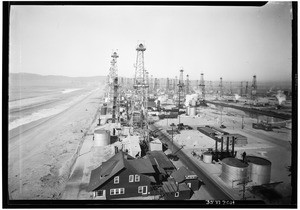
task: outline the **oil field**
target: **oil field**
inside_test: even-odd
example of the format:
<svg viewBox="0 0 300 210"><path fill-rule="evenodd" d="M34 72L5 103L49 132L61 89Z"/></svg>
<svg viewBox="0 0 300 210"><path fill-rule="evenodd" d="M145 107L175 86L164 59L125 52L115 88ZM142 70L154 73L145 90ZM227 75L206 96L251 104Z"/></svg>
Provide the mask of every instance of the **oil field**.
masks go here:
<svg viewBox="0 0 300 210"><path fill-rule="evenodd" d="M12 6L11 14L8 87L7 192L7 201L17 204L32 200L44 206L62 202L73 205L89 204L93 205L124 204L128 201L143 200L138 202L178 205L215 205L284 206L295 205L297 161L295 127L297 123L294 98L297 92L292 64L292 19L293 7L291 2L269 2L247 7L183 6L104 5L99 6Z"/></svg>

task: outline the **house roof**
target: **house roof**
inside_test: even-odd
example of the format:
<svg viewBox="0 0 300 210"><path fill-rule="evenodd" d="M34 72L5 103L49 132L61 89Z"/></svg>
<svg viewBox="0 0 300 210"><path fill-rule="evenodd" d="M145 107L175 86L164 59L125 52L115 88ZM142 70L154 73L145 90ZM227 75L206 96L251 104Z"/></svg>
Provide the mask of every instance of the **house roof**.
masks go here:
<svg viewBox="0 0 300 210"><path fill-rule="evenodd" d="M89 184L88 188L88 192L89 191L95 190L95 189L103 184L113 176L124 168L125 168L124 160L124 156L123 152L119 152L110 159L104 163L102 165L91 171L91 175Z"/></svg>
<svg viewBox="0 0 300 210"><path fill-rule="evenodd" d="M163 183L162 187L165 193L179 192L182 191L190 191L189 187L184 183L177 184L171 181L167 181L169 182L163 182Z"/></svg>
<svg viewBox="0 0 300 210"><path fill-rule="evenodd" d="M143 173L155 173L155 172L149 159L134 159L132 160L128 160L128 161L132 167L133 166L139 173L145 174Z"/></svg>
<svg viewBox="0 0 300 210"><path fill-rule="evenodd" d="M146 154L148 154L148 158L149 158L153 166L154 165L159 165L161 168L166 169L175 169L175 166L173 164L162 151L150 151Z"/></svg>
<svg viewBox="0 0 300 210"><path fill-rule="evenodd" d="M151 173L155 173L155 172L151 163L149 159L134 159L129 155L127 153L127 158L124 157L125 153L121 151L115 155L110 159L102 164L102 165L91 171L90 183L87 189L88 191L92 191L101 186L102 185L119 172L123 169L129 169L134 173L138 174ZM150 176L146 176L149 180L149 181L153 182L153 180Z"/></svg>
<svg viewBox="0 0 300 210"><path fill-rule="evenodd" d="M185 179L186 181L186 177L191 175L195 176L196 174L192 171L191 171L185 167L184 166L180 167L177 171L175 171L171 174L171 178L172 176L176 182L180 183L184 181Z"/></svg>

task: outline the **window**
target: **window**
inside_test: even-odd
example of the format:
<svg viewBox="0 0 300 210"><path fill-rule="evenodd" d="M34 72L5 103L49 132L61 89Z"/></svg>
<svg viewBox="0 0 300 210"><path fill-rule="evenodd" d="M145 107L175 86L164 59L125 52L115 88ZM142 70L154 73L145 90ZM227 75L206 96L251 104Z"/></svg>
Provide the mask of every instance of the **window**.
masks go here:
<svg viewBox="0 0 300 210"><path fill-rule="evenodd" d="M125 194L125 188L118 188L114 189L110 189L110 195L114 195Z"/></svg>
<svg viewBox="0 0 300 210"><path fill-rule="evenodd" d="M140 180L140 176L139 175L135 175L135 182L139 182Z"/></svg>
<svg viewBox="0 0 300 210"><path fill-rule="evenodd" d="M175 197L179 197L179 192L176 192L175 195Z"/></svg>
<svg viewBox="0 0 300 210"><path fill-rule="evenodd" d="M96 196L104 196L104 190L99 190L97 191L96 192Z"/></svg>
<svg viewBox="0 0 300 210"><path fill-rule="evenodd" d="M116 193L116 189L110 189L110 195L115 195Z"/></svg>
<svg viewBox="0 0 300 210"><path fill-rule="evenodd" d="M190 189L191 187L191 183L187 183L187 185Z"/></svg>
<svg viewBox="0 0 300 210"><path fill-rule="evenodd" d="M134 180L134 175L129 175L129 182L133 182Z"/></svg>
<svg viewBox="0 0 300 210"><path fill-rule="evenodd" d="M115 176L117 177L114 177L114 184L118 184L119 182L119 176Z"/></svg>
<svg viewBox="0 0 300 210"><path fill-rule="evenodd" d="M138 189L138 193L142 193L142 186L139 186Z"/></svg>

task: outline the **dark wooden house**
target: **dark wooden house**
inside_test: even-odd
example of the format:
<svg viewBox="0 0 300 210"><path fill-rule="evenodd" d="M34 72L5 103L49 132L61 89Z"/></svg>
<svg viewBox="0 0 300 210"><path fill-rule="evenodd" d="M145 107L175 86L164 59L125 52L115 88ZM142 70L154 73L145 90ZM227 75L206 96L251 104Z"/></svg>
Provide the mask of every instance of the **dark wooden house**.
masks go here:
<svg viewBox="0 0 300 210"><path fill-rule="evenodd" d="M88 191L93 192L93 197L97 199L98 198L107 199L126 198L151 195L152 186L156 184L155 178L154 177L156 172L155 172L149 159L136 159L126 154L121 151L115 155L113 157L91 172L90 182L88 187Z"/></svg>
<svg viewBox="0 0 300 210"><path fill-rule="evenodd" d="M163 182L162 188L163 192L163 196L165 200L183 200L190 199L191 195L192 197L192 192L190 188L184 183L181 183L179 184L172 181L167 181L169 182Z"/></svg>
<svg viewBox="0 0 300 210"><path fill-rule="evenodd" d="M174 180L177 183L185 183L188 187L194 191L200 190L199 189L202 183L199 179L197 175L194 172L183 166L178 169L178 170L173 172L170 176L170 180Z"/></svg>

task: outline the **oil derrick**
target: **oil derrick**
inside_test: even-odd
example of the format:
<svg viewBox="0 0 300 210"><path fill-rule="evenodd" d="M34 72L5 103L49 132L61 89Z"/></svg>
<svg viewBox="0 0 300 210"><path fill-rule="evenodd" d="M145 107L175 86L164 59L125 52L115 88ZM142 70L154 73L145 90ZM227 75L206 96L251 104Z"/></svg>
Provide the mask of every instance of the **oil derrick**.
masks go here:
<svg viewBox="0 0 300 210"><path fill-rule="evenodd" d="M154 78L154 84L153 91L156 95L157 93L158 87L157 86L158 84L157 83L158 79L156 78Z"/></svg>
<svg viewBox="0 0 300 210"><path fill-rule="evenodd" d="M219 86L220 90L219 95L220 98L223 97L223 86L222 77L220 77L220 82Z"/></svg>
<svg viewBox="0 0 300 210"><path fill-rule="evenodd" d="M248 80L246 83L245 91L245 95L248 96Z"/></svg>
<svg viewBox="0 0 300 210"><path fill-rule="evenodd" d="M185 70L181 69L180 72L180 74L178 84L178 109L182 108L181 100L184 98L184 88L183 75L183 71Z"/></svg>
<svg viewBox="0 0 300 210"><path fill-rule="evenodd" d="M114 78L113 87L113 100L112 115L113 122L116 122L117 120L117 119L119 116L119 114L117 110L119 110L118 103L118 77L116 77ZM116 117L116 113L117 115L118 117Z"/></svg>
<svg viewBox="0 0 300 210"><path fill-rule="evenodd" d="M232 82L230 82L230 94L231 96L233 92L232 89Z"/></svg>
<svg viewBox="0 0 300 210"><path fill-rule="evenodd" d="M108 95L108 99L111 103L113 101L114 93L114 80L117 76L117 58L119 57L115 51L111 56L113 58L111 62L111 66L109 71L108 80L108 88L109 86Z"/></svg>
<svg viewBox="0 0 300 210"><path fill-rule="evenodd" d="M243 94L243 82L241 82L240 89L240 96L244 95Z"/></svg>
<svg viewBox="0 0 300 210"><path fill-rule="evenodd" d="M251 99L254 100L255 100L257 92L257 86L256 75L254 75L253 78L251 89Z"/></svg>
<svg viewBox="0 0 300 210"><path fill-rule="evenodd" d="M205 87L204 76L202 72L201 74L200 83L199 88L200 86L201 96L201 100L204 101L205 101Z"/></svg>
<svg viewBox="0 0 300 210"><path fill-rule="evenodd" d="M177 76L175 76L173 88L174 92L174 95L177 91L177 84L178 84L177 80Z"/></svg>
<svg viewBox="0 0 300 210"><path fill-rule="evenodd" d="M187 73L186 78L186 95L189 94L190 89L190 85L189 76Z"/></svg>
<svg viewBox="0 0 300 210"><path fill-rule="evenodd" d="M170 83L169 78L167 78L166 83L166 94L169 94L169 87Z"/></svg>
<svg viewBox="0 0 300 210"><path fill-rule="evenodd" d="M146 72L144 66L144 53L146 49L142 43L141 43L136 47L137 55L135 69L134 88L134 92L132 104L131 120L131 124L136 132L139 128L143 128L147 127L147 123L148 93L148 88L149 86L147 82L147 77Z"/></svg>

